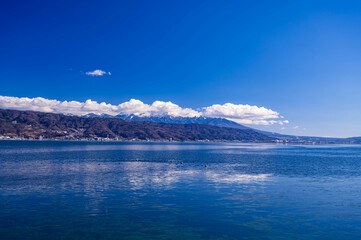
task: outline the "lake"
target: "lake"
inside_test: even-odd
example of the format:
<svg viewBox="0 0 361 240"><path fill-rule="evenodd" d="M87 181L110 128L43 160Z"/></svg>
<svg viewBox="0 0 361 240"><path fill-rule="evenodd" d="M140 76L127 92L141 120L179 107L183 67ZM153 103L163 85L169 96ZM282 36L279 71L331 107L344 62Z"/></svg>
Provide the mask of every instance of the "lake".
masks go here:
<svg viewBox="0 0 361 240"><path fill-rule="evenodd" d="M0 141L0 239L361 239L361 145L286 145L264 144L208 143L142 143L96 142L6 141Z"/></svg>

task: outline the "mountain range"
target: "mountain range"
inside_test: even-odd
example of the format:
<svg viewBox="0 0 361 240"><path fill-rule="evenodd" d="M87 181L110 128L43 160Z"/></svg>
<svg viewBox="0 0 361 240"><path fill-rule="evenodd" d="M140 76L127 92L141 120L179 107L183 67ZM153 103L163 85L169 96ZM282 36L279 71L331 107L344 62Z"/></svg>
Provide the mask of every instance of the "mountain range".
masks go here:
<svg viewBox="0 0 361 240"><path fill-rule="evenodd" d="M103 117L86 117L70 116L59 114L28 111L6 110L0 110L0 136L3 138L40 139L44 138L51 139L72 139L76 140L85 139L96 139L100 138L124 140L149 140L204 141L232 141L255 142L273 142L275 138L267 136L251 129L241 129L226 127L220 127L206 124L182 123L169 123L145 121L126 121L120 118L101 116Z"/></svg>
<svg viewBox="0 0 361 240"><path fill-rule="evenodd" d="M222 118L217 118L195 117L184 117L162 116L138 116L133 114L125 115L119 115L113 116L105 114L97 115L92 113L90 114L84 115L81 117L90 118L120 118L126 121L137 121L160 122L166 123L189 124L203 124L216 126L221 127L227 127L241 129L252 129L232 121Z"/></svg>
<svg viewBox="0 0 361 240"><path fill-rule="evenodd" d="M158 116L144 117L133 115L117 115L117 116L89 114L82 116L69 116L61 114L28 111L6 110L0 109L0 139L6 139L10 138L19 139L38 139L42 138L53 139L72 139L76 140L85 139L89 139L93 140L100 139L127 140L192 141L231 141L254 142L283 142L306 143L361 143L361 137L343 138L333 138L285 135L253 129L223 118L187 117Z"/></svg>
<svg viewBox="0 0 361 240"><path fill-rule="evenodd" d="M118 115L114 116L103 114L101 115L91 114L81 116L87 118L120 118L127 121L133 121L160 122L167 123L190 124L205 124L221 127L252 130L256 132L260 133L277 140L281 142L314 143L361 143L361 137L341 138L320 137L306 136L302 136L286 135L273 132L264 131L252 128L245 126L224 118L217 118L195 117L183 117L161 116L138 116L133 114L127 115Z"/></svg>

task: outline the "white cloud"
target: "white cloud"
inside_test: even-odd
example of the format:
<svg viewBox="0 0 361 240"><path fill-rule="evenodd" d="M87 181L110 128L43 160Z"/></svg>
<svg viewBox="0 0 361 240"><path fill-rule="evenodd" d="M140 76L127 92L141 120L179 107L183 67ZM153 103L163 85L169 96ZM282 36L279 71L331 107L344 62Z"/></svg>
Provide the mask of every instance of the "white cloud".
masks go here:
<svg viewBox="0 0 361 240"><path fill-rule="evenodd" d="M139 100L131 99L130 101L122 103L117 106L119 114L133 114L139 116L165 116L167 115L175 117L179 116L180 117L197 117L201 116L201 113L192 109L188 108L183 108L171 102L155 101L150 105L146 104Z"/></svg>
<svg viewBox="0 0 361 240"><path fill-rule="evenodd" d="M79 116L91 113L98 114L108 114L114 116L120 114L128 115L133 114L137 116L161 116L184 117L204 117L225 118L241 124L268 125L277 124L283 125L288 123L288 120L283 120L278 112L262 107L246 105L237 105L229 103L221 105L217 104L196 110L189 108L183 108L178 105L171 102L156 101L151 104L146 104L139 100L133 99L118 105L114 105L103 102L99 103L89 99L84 102L72 101L62 101L46 99L41 97L33 98L24 97L20 98L16 97L0 96L0 108L8 109L25 110L79 115Z"/></svg>
<svg viewBox="0 0 361 240"><path fill-rule="evenodd" d="M102 76L107 74L110 75L112 74L110 72L106 72L98 69L99 70L97 70L86 72L86 75L95 76Z"/></svg>
<svg viewBox="0 0 361 240"><path fill-rule="evenodd" d="M226 118L235 122L243 124L266 125L271 125L277 123L281 125L288 123L288 120L274 120L276 119L283 118L278 112L262 107L246 105L238 104L238 105L230 103L226 103L222 105L218 104L203 108L203 115L207 117Z"/></svg>

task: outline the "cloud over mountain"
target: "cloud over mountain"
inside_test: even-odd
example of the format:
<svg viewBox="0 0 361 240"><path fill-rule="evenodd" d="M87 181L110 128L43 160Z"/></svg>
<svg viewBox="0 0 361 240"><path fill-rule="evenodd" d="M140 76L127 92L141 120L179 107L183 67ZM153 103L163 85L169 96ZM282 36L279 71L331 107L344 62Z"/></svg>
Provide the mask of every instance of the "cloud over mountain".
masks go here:
<svg viewBox="0 0 361 240"><path fill-rule="evenodd" d="M89 99L84 102L72 101L62 101L46 99L41 97L33 98L22 97L20 98L16 97L0 96L0 108L20 110L27 110L67 114L79 115L79 116L91 113L98 114L108 114L114 116L120 114L128 115L132 114L143 117L158 116L187 117L200 117L225 118L243 124L267 125L276 124L283 124L288 123L278 112L262 107L238 104L226 103L222 105L217 104L196 110L189 108L183 108L178 105L171 102L156 101L151 104L146 104L139 100L133 99L118 105L114 105L103 102L99 103Z"/></svg>
<svg viewBox="0 0 361 240"><path fill-rule="evenodd" d="M234 121L238 123L247 124L264 125L268 125L278 123L282 125L289 122L286 120L273 120L275 119L282 118L278 112L262 107L246 105L238 104L238 105L230 103L226 103L222 105L218 104L203 108L203 115L208 117L219 118L225 118Z"/></svg>

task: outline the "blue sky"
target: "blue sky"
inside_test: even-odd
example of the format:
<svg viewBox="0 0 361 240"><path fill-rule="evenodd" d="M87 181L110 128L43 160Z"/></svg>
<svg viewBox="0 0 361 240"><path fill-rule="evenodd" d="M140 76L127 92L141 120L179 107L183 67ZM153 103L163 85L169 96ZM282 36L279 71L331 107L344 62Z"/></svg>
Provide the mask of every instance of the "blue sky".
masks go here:
<svg viewBox="0 0 361 240"><path fill-rule="evenodd" d="M0 95L18 97L41 97L49 99L83 101L90 100L118 104L133 98L149 104L157 100L173 102L185 108L197 108L226 103L255 105L276 111L289 120L289 124L257 125L257 128L291 134L327 136L361 136L361 80L361 4L356 1L33 1L1 1L0 6L0 26L2 30L0 41L1 82ZM101 76L90 76L84 73L98 69L112 73Z"/></svg>

